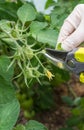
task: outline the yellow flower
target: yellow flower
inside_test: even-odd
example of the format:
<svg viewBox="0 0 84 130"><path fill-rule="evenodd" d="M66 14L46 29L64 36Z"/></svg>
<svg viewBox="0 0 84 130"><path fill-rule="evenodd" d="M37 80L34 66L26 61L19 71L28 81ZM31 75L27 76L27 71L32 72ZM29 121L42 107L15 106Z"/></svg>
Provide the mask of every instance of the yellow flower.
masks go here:
<svg viewBox="0 0 84 130"><path fill-rule="evenodd" d="M55 76L48 70L45 70L45 75L50 79L48 80L53 80L51 79Z"/></svg>

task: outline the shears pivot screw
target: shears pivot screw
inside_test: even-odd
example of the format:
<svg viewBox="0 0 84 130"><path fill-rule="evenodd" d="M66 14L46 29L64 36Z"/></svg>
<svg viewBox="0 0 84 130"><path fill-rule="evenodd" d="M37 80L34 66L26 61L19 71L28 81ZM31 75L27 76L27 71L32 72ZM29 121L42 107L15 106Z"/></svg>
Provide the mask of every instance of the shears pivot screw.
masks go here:
<svg viewBox="0 0 84 130"><path fill-rule="evenodd" d="M68 60L67 63L67 65L71 67L72 68L76 67L75 66L75 64L73 60Z"/></svg>

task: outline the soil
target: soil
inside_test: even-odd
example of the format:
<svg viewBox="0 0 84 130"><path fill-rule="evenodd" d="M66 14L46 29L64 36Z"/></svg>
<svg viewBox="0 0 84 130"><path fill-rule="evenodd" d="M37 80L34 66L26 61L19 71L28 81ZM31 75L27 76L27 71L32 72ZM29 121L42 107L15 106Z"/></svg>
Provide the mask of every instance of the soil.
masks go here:
<svg viewBox="0 0 84 130"><path fill-rule="evenodd" d="M55 88L54 93L55 93L55 97L54 97L57 104L56 108L54 110L48 111L41 113L37 114L35 118L37 120L43 123L48 129L49 130L59 130L61 128L66 127L66 120L71 116L71 112L70 110L71 108L64 103L63 102L61 98L61 96L67 96L69 95L74 96L73 91L75 94L75 96L79 97L83 97L84 95L84 84L80 83L76 77L72 76L71 82L70 80L69 83L62 84L61 86Z"/></svg>
<svg viewBox="0 0 84 130"><path fill-rule="evenodd" d="M56 110L54 110L43 112L45 114L40 113L37 115L36 115L35 119L43 123L48 129L49 130L59 130L59 128L63 128L61 127L65 126L65 121L66 121L69 116L70 118L71 112L70 114L70 109L67 107L62 105L60 106L59 106L58 110L56 107Z"/></svg>
<svg viewBox="0 0 84 130"><path fill-rule="evenodd" d="M66 121L71 115L70 109L72 109L64 103L63 102L61 98L61 96L65 96L69 95L74 96L74 94L75 92L75 95L79 97L83 97L84 95L84 84L80 83L73 75L71 81L69 81L69 83L62 84L61 86L57 87L55 87L54 92L54 99L56 103L57 104L55 108L53 108L50 110L40 112L37 114L36 115L34 118L36 120L44 124L48 129L49 130L59 130L59 128L64 128L62 127L66 126ZM18 121L24 124L26 122L26 118L25 120L21 111L20 118L18 119L22 119ZM74 90L74 93L73 92Z"/></svg>

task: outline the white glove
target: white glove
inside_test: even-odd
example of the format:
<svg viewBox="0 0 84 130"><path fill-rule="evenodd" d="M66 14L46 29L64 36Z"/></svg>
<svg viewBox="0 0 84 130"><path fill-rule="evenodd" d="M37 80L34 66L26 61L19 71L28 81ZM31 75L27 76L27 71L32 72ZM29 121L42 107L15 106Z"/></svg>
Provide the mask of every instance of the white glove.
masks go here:
<svg viewBox="0 0 84 130"><path fill-rule="evenodd" d="M83 42L84 42L84 4L80 4L76 6L70 15L66 18L62 27L60 31L60 32L57 43L58 43L57 45L57 47L59 43L62 43L61 46L63 49L68 51L73 49L78 46Z"/></svg>

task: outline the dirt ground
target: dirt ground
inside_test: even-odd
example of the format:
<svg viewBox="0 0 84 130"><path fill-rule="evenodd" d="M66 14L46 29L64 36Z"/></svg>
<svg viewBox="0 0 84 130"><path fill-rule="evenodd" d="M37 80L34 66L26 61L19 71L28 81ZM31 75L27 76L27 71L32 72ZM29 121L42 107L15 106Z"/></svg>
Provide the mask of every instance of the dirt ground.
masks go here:
<svg viewBox="0 0 84 130"><path fill-rule="evenodd" d="M63 84L59 87L56 87L54 93L55 91L55 100L57 104L56 109L53 110L53 108L51 111L47 111L42 113L40 113L37 115L36 115L35 119L43 123L48 129L49 130L59 130L59 128L63 128L63 126L66 126L66 120L71 116L70 107L69 107L65 104L62 102L61 97L62 96L72 95L73 97L73 91L75 92L76 96L83 97L84 95L84 84L80 83L77 78L76 79L73 75L71 81L68 82L70 83Z"/></svg>
<svg viewBox="0 0 84 130"><path fill-rule="evenodd" d="M73 93L73 89L75 93L77 96L83 97L84 95L84 84L80 83L75 77L72 77L71 81L69 81L69 83L62 84L61 86L55 88L54 91L54 99L57 105L56 104L56 108L52 108L52 109L48 111L44 111L40 113L36 114L37 115L33 118L36 120L44 124L48 129L49 130L59 130L59 128L64 128L62 127L66 126L66 119L67 121L68 117L72 116L71 115L70 109L72 108L68 107L65 103L64 104L61 98L61 96L74 95ZM22 120L20 121L19 122L25 123L26 121L23 116L22 112L21 111L20 118L18 118Z"/></svg>
<svg viewBox="0 0 84 130"><path fill-rule="evenodd" d="M48 129L49 130L59 130L59 128L63 128L61 127L65 126L65 120L71 115L70 112L69 108L65 106L59 106L59 108L53 111L54 110L44 112L44 114L40 113L41 114L36 115L35 119L43 123Z"/></svg>

